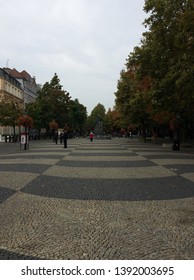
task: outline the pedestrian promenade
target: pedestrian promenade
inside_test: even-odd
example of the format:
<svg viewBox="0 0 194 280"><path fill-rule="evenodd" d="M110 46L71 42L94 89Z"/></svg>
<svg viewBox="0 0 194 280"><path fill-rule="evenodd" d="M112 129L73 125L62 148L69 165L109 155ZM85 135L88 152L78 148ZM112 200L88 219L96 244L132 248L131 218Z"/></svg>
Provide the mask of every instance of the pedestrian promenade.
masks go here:
<svg viewBox="0 0 194 280"><path fill-rule="evenodd" d="M69 139L67 150L60 144L56 145L48 140L30 142L30 150L20 150L19 143L0 143L0 259L46 259L97 260L132 259L179 259L183 260L194 259L194 152L189 148L178 151L173 151L168 147L164 147L150 143L142 143L138 140L132 139L95 140L91 142L86 138Z"/></svg>

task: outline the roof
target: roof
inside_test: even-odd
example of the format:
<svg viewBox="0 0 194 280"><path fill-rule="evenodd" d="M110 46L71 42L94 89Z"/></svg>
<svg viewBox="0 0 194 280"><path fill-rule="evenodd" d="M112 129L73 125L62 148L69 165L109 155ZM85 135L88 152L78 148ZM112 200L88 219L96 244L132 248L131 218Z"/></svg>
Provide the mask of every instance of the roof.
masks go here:
<svg viewBox="0 0 194 280"><path fill-rule="evenodd" d="M21 73L19 72L14 68L13 69L7 68L3 68L6 72L12 76L12 77L17 78L23 79L23 77Z"/></svg>
<svg viewBox="0 0 194 280"><path fill-rule="evenodd" d="M27 80L32 79L32 78L28 72L24 70L19 74L23 75L21 76Z"/></svg>
<svg viewBox="0 0 194 280"><path fill-rule="evenodd" d="M16 78L20 79L31 80L32 78L28 72L24 70L21 72L17 71L14 67L13 69L7 68L3 68L4 70L5 71L13 77Z"/></svg>
<svg viewBox="0 0 194 280"><path fill-rule="evenodd" d="M9 72L9 70L8 72L9 68L0 68L0 77L2 77L7 81L21 89L21 85L20 82L15 78L17 77L12 76Z"/></svg>

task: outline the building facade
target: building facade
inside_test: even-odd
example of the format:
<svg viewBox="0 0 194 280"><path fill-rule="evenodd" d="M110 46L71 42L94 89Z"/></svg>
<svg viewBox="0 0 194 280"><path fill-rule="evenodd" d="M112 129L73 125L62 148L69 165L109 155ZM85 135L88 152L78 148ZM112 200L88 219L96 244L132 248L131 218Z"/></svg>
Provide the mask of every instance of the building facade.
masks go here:
<svg viewBox="0 0 194 280"><path fill-rule="evenodd" d="M21 106L25 105L24 104L24 93L20 83L19 83L17 79L16 79L4 70L5 69L0 68L0 101L4 100L7 101L11 101L11 100L17 103Z"/></svg>
<svg viewBox="0 0 194 280"><path fill-rule="evenodd" d="M0 68L0 102L4 100L6 102L12 101L24 110L25 110L26 104L32 102L34 102L37 96L37 93L40 88L40 86L36 84L36 82L35 78L30 76L30 74L25 71L19 72L15 69L5 68ZM9 134L13 134L13 128L11 127L5 127L0 125L0 135ZM16 128L16 131L18 131L18 128Z"/></svg>
<svg viewBox="0 0 194 280"><path fill-rule="evenodd" d="M23 91L23 96L24 106L25 108L25 104L29 103L34 102L37 97L37 93L40 88L40 86L36 84L36 80L35 77L31 77L31 75L27 72L24 70L21 72L17 71L14 67L13 69L8 68L4 68L4 70L17 80L21 85L21 87Z"/></svg>

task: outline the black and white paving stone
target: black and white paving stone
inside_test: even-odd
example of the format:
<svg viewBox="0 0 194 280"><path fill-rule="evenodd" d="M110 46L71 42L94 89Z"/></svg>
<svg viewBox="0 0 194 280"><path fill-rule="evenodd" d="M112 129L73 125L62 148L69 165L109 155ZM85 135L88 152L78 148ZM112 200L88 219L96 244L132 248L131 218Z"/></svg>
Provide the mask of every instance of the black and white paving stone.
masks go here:
<svg viewBox="0 0 194 280"><path fill-rule="evenodd" d="M194 259L194 154L192 150L182 151L173 151L168 148L127 139L95 140L91 143L88 139L69 139L67 150L60 144L56 145L48 141L32 142L29 150L20 150L18 144L8 143L0 144L0 259ZM7 152L9 145L16 145L11 150Z"/></svg>

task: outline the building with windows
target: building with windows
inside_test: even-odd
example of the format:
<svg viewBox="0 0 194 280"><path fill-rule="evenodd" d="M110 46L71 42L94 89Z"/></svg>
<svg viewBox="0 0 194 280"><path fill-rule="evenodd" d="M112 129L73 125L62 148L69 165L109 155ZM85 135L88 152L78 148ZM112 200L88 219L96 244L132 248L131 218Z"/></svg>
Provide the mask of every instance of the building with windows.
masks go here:
<svg viewBox="0 0 194 280"><path fill-rule="evenodd" d="M0 102L3 101L7 102L12 101L24 110L25 110L26 104L32 102L34 102L37 96L37 93L40 88L40 86L36 84L36 82L35 77L31 77L29 73L27 73L24 69L22 72L18 72L16 69L4 68L0 68ZM13 134L13 127L4 127L0 125L0 135L9 134ZM16 130L18 131L18 127Z"/></svg>
<svg viewBox="0 0 194 280"><path fill-rule="evenodd" d="M34 102L37 97L37 93L40 88L40 86L36 84L36 80L35 77L31 77L31 75L27 72L24 70L21 72L17 71L14 67L13 69L8 68L4 68L4 70L17 80L21 85L21 87L23 91L24 96L23 94L24 108L26 103Z"/></svg>
<svg viewBox="0 0 194 280"><path fill-rule="evenodd" d="M4 69L0 68L0 100L10 101L12 100L22 106L24 106L24 93L22 88L20 82L11 75L6 71Z"/></svg>

